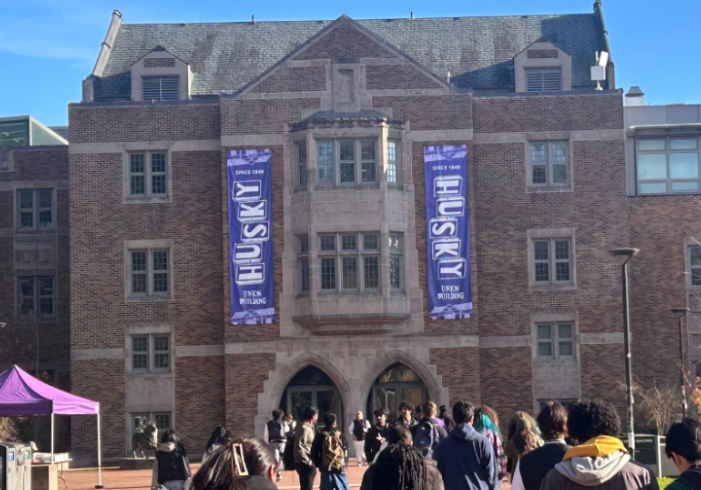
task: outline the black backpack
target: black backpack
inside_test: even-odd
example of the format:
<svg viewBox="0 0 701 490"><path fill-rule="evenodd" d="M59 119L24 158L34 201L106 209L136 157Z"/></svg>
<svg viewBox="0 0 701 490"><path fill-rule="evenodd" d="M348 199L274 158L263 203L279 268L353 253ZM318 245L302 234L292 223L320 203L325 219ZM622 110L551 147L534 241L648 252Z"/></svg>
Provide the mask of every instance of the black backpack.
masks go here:
<svg viewBox="0 0 701 490"><path fill-rule="evenodd" d="M281 421L272 420L267 423L268 431L268 435L269 441L274 442L281 442L286 441L286 435L283 429L283 425Z"/></svg>
<svg viewBox="0 0 701 490"><path fill-rule="evenodd" d="M428 419L424 419L415 427L413 436L414 446L416 448L421 452L424 457L431 458L434 449L439 440L439 434L435 423Z"/></svg>

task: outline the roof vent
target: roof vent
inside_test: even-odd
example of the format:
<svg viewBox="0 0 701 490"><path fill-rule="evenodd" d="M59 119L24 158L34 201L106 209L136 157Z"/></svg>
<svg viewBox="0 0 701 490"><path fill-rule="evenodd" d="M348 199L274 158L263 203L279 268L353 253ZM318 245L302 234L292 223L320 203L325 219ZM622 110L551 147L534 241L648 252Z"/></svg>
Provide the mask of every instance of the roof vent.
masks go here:
<svg viewBox="0 0 701 490"><path fill-rule="evenodd" d="M626 106L634 107L635 106L644 106L644 94L639 86L631 86L630 90L626 93L625 98L625 102Z"/></svg>
<svg viewBox="0 0 701 490"><path fill-rule="evenodd" d="M251 18L251 23L254 24L255 24L255 17L252 13Z"/></svg>
<svg viewBox="0 0 701 490"><path fill-rule="evenodd" d="M413 21L414 17L414 14L413 9L410 14L410 17Z"/></svg>

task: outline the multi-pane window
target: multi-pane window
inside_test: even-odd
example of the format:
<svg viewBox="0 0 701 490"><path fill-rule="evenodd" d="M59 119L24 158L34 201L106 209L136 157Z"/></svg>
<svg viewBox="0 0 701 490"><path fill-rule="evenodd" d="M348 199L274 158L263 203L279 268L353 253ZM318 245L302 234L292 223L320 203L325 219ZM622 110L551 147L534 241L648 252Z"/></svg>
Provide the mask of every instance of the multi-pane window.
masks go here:
<svg viewBox="0 0 701 490"><path fill-rule="evenodd" d="M389 240L390 262L390 287L393 288L398 289L402 287L402 257L403 249L402 236L399 234L389 233Z"/></svg>
<svg viewBox="0 0 701 490"><path fill-rule="evenodd" d="M168 192L167 179L167 154L164 152L139 152L139 153L129 153L129 197L134 198L158 198L167 197Z"/></svg>
<svg viewBox="0 0 701 490"><path fill-rule="evenodd" d="M689 261L691 281L691 286L701 286L701 246L693 246L689 248Z"/></svg>
<svg viewBox="0 0 701 490"><path fill-rule="evenodd" d="M149 372L161 372L170 370L171 362L170 334L146 334L144 335L135 335L131 336L131 355L132 363L131 367L132 371Z"/></svg>
<svg viewBox="0 0 701 490"><path fill-rule="evenodd" d="M142 97L144 101L163 100L179 100L179 76L155 76L153 77L142 77Z"/></svg>
<svg viewBox="0 0 701 490"><path fill-rule="evenodd" d="M549 358L570 357L574 356L574 327L572 323L540 323L536 324L537 348L537 356L542 357Z"/></svg>
<svg viewBox="0 0 701 490"><path fill-rule="evenodd" d="M570 283L572 278L572 264L571 239L542 239L534 240L533 245L533 249L534 279L537 284L547 284Z"/></svg>
<svg viewBox="0 0 701 490"><path fill-rule="evenodd" d="M349 184L377 182L377 161L376 140L330 140L317 142L317 153L318 183L323 184L340 184L345 185Z"/></svg>
<svg viewBox="0 0 701 490"><path fill-rule="evenodd" d="M387 183L397 183L398 181L397 168L398 170L397 157L397 142L393 140L387 140Z"/></svg>
<svg viewBox="0 0 701 490"><path fill-rule="evenodd" d="M170 292L170 269L169 250L129 250L130 270L130 292L132 297L153 296L169 296Z"/></svg>
<svg viewBox="0 0 701 490"><path fill-rule="evenodd" d="M562 91L561 68L557 67L555 68L525 68L526 82L526 91L531 92Z"/></svg>
<svg viewBox="0 0 701 490"><path fill-rule="evenodd" d="M326 291L359 291L380 288L380 260L379 233L342 233L337 234L319 235L319 255L321 290Z"/></svg>
<svg viewBox="0 0 701 490"><path fill-rule="evenodd" d="M303 235L298 238L298 244L299 248L298 255L300 275L300 290L307 293L310 289L310 270L308 253L309 255L309 242L308 235Z"/></svg>
<svg viewBox="0 0 701 490"><path fill-rule="evenodd" d="M297 153L298 175L298 186L307 186L307 151L305 143L300 143L297 147Z"/></svg>
<svg viewBox="0 0 701 490"><path fill-rule="evenodd" d="M699 167L701 160L701 149L698 136L688 136L684 137L654 138L636 139L636 156L637 190L638 194L658 194L697 193L701 190L700 185L701 174Z"/></svg>
<svg viewBox="0 0 701 490"><path fill-rule="evenodd" d="M23 318L48 317L52 317L56 315L55 306L55 276L23 276L18 278L18 316Z"/></svg>
<svg viewBox="0 0 701 490"><path fill-rule="evenodd" d="M53 198L53 189L24 189L17 191L18 205L18 224L20 230L38 230L54 228L55 220Z"/></svg>
<svg viewBox="0 0 701 490"><path fill-rule="evenodd" d="M555 142L534 142L530 143L530 180L533 185L564 185L568 184L568 143L565 141L557 141Z"/></svg>

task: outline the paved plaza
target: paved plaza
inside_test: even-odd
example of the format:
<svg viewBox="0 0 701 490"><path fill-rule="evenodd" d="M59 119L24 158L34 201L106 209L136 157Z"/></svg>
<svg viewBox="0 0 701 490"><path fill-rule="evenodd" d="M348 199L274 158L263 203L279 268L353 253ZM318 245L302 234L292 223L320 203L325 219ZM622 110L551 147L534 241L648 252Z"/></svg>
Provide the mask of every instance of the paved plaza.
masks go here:
<svg viewBox="0 0 701 490"><path fill-rule="evenodd" d="M151 470L139 470L127 471L120 470L116 467L103 468L103 484L107 490L125 490L149 488L151 480ZM97 478L96 469L80 469L65 471L63 475L66 485L59 481L59 490L66 487L71 490L93 490ZM359 488L365 469L357 467L354 459L351 459L351 463L348 468L349 483L352 488ZM284 471L283 480L277 483L278 488L288 490L299 489L299 480L295 471ZM502 483L502 490L510 490L510 485ZM192 465L193 472L196 472L200 464ZM318 488L319 478L317 477L315 487Z"/></svg>

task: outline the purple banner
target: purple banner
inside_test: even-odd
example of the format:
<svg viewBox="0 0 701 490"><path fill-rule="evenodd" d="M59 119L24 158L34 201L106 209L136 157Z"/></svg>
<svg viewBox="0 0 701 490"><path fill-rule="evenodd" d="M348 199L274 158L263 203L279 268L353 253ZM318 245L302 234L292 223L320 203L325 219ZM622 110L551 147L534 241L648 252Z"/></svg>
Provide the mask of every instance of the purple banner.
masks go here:
<svg viewBox="0 0 701 490"><path fill-rule="evenodd" d="M473 308L471 294L470 271L470 240L467 180L467 147L463 145L449 146L424 146L428 269L429 319L452 319L469 318Z"/></svg>
<svg viewBox="0 0 701 490"><path fill-rule="evenodd" d="M231 323L235 325L246 324L269 324L275 321L273 266L271 179L271 153L269 149L229 151L227 158L229 233L230 278L231 292Z"/></svg>

